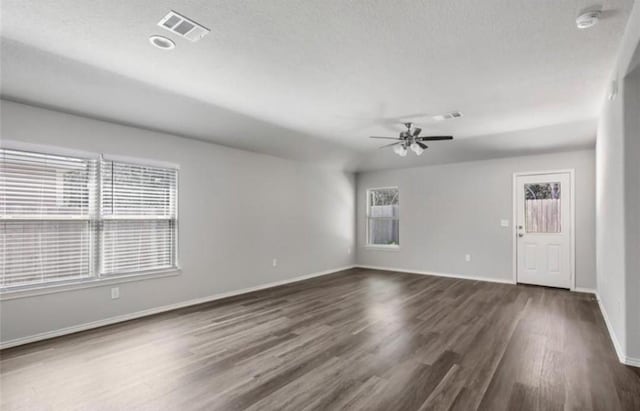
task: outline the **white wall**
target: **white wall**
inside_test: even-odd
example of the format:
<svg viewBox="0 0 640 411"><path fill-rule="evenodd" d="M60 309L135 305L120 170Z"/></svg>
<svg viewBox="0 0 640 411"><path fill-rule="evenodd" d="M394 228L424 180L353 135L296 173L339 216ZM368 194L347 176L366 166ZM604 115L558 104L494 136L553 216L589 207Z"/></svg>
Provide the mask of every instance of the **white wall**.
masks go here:
<svg viewBox="0 0 640 411"><path fill-rule="evenodd" d="M625 350L626 343L625 326L625 285L624 208L623 204L624 192L624 158L622 125L622 115L623 89L621 88L619 98L604 107L598 129L598 136L596 148L597 168L596 184L597 188L596 204L597 210L596 230L597 234L597 290L610 325L614 330L616 338L621 350Z"/></svg>
<svg viewBox="0 0 640 411"><path fill-rule="evenodd" d="M575 168L576 188L576 286L593 290L596 286L595 265L595 157L593 149L581 151L404 169L361 173L357 174L357 236L358 244L357 263L362 265L433 272L507 281L513 280L512 237L513 212L512 181L514 172ZM400 191L400 248L396 251L369 249L365 247L366 190L371 187L398 186ZM500 219L508 219L511 225L507 229L500 226ZM472 262L465 262L465 254L472 254Z"/></svg>
<svg viewBox="0 0 640 411"><path fill-rule="evenodd" d="M120 299L111 301L109 287L98 287L2 301L0 337L3 342L166 305L352 265L355 258L346 251L354 246L354 201L355 179L352 174L178 137L2 101L1 138L18 141L173 162L180 164L179 189L179 239L180 261L183 273L179 276L124 283L120 285ZM271 267L273 257L278 259L278 268Z"/></svg>
<svg viewBox="0 0 640 411"><path fill-rule="evenodd" d="M611 80L617 80L619 92L616 99L604 101L599 123L596 150L597 191L597 288L602 308L619 355L627 363L640 366L640 220L638 212L640 206L640 3L636 2L630 16Z"/></svg>
<svg viewBox="0 0 640 411"><path fill-rule="evenodd" d="M639 361L636 365L640 367L640 65L627 75L625 82L625 140L625 217L626 233L625 237L626 247L626 270L627 332L626 355Z"/></svg>

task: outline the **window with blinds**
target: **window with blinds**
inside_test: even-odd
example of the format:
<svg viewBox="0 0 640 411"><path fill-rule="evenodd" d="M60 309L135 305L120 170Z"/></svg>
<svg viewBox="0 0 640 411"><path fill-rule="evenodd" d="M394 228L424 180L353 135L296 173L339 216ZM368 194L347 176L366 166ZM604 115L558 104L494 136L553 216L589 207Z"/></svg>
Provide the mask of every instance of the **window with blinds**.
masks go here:
<svg viewBox="0 0 640 411"><path fill-rule="evenodd" d="M177 169L105 160L96 155L92 157L68 156L0 148L0 290L45 285L50 283L95 280L105 277L149 273L153 270L177 268L177 204Z"/></svg>
<svg viewBox="0 0 640 411"><path fill-rule="evenodd" d="M156 270L175 266L176 188L177 170L111 161L101 161L101 191L100 213L102 221L100 274L112 275L124 272Z"/></svg>
<svg viewBox="0 0 640 411"><path fill-rule="evenodd" d="M399 190L395 187L389 188L375 188L367 190L367 245L379 247L399 247Z"/></svg>
<svg viewBox="0 0 640 411"><path fill-rule="evenodd" d="M87 278L93 276L94 240L92 235L95 204L92 200L95 196L97 161L90 159L34 153L0 148L0 287L6 287L41 284L55 281Z"/></svg>

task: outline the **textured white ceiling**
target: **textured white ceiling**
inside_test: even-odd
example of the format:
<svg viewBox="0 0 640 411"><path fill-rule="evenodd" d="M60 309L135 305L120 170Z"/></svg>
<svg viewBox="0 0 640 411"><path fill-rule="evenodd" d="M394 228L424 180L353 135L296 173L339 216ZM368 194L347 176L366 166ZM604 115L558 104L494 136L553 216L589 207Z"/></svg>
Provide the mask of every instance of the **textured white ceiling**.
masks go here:
<svg viewBox="0 0 640 411"><path fill-rule="evenodd" d="M507 155L594 144L596 115L633 0L605 0L603 20L591 30L576 30L574 20L580 9L594 4L587 0L534 0L363 1L217 0L57 1L2 0L2 95L6 98L30 102L266 153L306 160L322 160L361 170ZM432 149L416 160L401 159L375 149L380 142L366 138L371 134L393 134L400 130L398 122L409 115L429 133L451 133L464 142L431 144ZM211 33L197 44L186 41L155 25L171 8L211 28ZM154 33L174 38L177 48L169 53L150 47L147 38ZM436 123L427 116L453 110L464 111L464 119Z"/></svg>

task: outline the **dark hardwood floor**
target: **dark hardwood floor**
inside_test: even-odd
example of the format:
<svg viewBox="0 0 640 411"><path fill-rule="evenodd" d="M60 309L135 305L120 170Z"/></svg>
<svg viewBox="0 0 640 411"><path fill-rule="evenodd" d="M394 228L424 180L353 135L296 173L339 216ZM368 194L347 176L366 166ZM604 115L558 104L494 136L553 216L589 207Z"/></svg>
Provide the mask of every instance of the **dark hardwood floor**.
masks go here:
<svg viewBox="0 0 640 411"><path fill-rule="evenodd" d="M250 410L448 410L640 410L640 377L633 368L619 364L594 296L538 287L508 285L358 269L336 274L11 349L0 352L2 409L111 410L189 410L193 409Z"/></svg>

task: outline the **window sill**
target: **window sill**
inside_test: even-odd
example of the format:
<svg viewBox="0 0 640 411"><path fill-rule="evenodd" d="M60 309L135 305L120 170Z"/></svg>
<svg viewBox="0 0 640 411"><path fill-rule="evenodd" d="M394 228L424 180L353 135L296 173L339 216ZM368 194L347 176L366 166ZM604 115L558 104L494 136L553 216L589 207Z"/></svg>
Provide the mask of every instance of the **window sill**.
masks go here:
<svg viewBox="0 0 640 411"><path fill-rule="evenodd" d="M141 274L136 274L120 275L112 277L108 277L88 279L79 281L31 287L10 289L6 289L0 292L0 301L22 298L83 289L87 288L100 287L130 282L141 281L174 276L178 276L182 272L180 268L167 269L148 272Z"/></svg>
<svg viewBox="0 0 640 411"><path fill-rule="evenodd" d="M397 245L365 245L364 248L368 250L375 251L399 251L401 246Z"/></svg>

